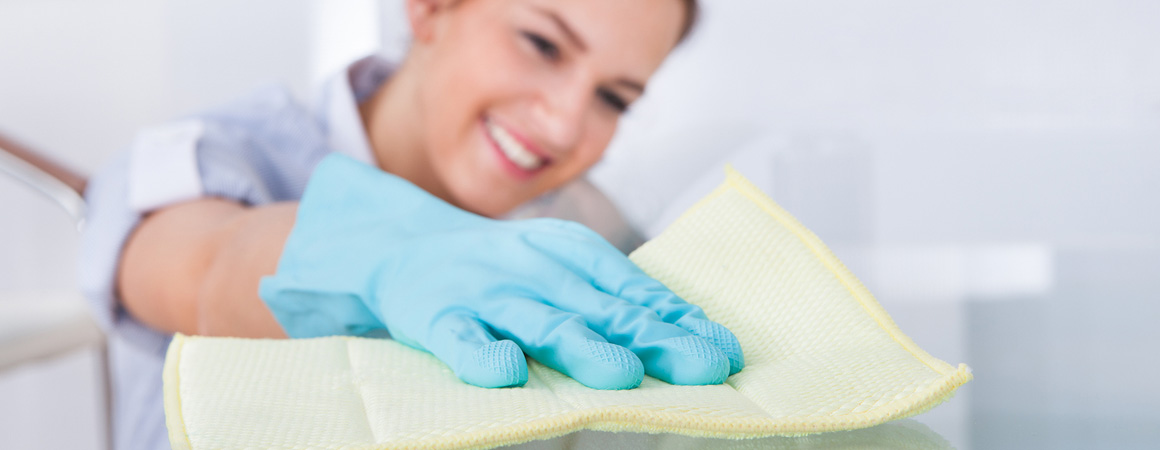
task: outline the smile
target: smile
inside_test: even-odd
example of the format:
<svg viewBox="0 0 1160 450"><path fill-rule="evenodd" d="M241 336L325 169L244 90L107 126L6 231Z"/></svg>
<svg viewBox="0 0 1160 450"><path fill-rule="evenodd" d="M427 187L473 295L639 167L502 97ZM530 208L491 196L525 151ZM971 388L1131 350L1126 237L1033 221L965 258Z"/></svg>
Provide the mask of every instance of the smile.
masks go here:
<svg viewBox="0 0 1160 450"><path fill-rule="evenodd" d="M532 172L538 170L548 163L547 158L541 156L531 151L516 138L504 128L491 121L490 118L484 118L484 127L488 135L508 161L523 171Z"/></svg>

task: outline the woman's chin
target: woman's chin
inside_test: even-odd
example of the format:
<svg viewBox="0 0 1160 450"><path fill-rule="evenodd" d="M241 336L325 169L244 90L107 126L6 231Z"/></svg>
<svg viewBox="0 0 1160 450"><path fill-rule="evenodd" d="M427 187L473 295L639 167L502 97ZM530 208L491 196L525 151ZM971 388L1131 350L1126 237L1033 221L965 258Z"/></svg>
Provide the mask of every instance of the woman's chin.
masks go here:
<svg viewBox="0 0 1160 450"><path fill-rule="evenodd" d="M547 168L527 177L513 177L510 168L506 167L492 154L482 151L482 157L473 161L472 165L457 165L448 167L458 170L448 170L440 174L457 206L473 213L494 218L503 216L539 195L548 184L546 177L558 176L558 172Z"/></svg>
<svg viewBox="0 0 1160 450"><path fill-rule="evenodd" d="M480 188L467 189L455 196L457 206L463 209L479 215L494 218L500 217L512 211L527 200L520 200L510 193L496 188Z"/></svg>

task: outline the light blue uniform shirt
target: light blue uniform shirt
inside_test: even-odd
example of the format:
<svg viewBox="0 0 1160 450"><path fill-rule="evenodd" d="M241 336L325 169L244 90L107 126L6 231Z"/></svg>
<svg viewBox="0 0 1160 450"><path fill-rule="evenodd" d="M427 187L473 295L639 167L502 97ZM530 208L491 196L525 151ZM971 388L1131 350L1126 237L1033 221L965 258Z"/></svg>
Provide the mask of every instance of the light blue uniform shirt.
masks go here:
<svg viewBox="0 0 1160 450"><path fill-rule="evenodd" d="M161 373L170 334L157 331L135 319L121 305L115 289L115 277L123 245L146 213L168 205L201 197L221 197L252 206L299 199L316 164L327 154L336 150L369 164L375 164L357 108L391 74L391 65L379 58L370 57L357 61L327 83L313 109L298 105L285 87L265 87L225 107L147 130L139 134L130 148L92 177L86 191L89 213L82 243L80 267L81 285L97 319L107 332L113 393L113 446L119 450L170 449L164 417Z"/></svg>

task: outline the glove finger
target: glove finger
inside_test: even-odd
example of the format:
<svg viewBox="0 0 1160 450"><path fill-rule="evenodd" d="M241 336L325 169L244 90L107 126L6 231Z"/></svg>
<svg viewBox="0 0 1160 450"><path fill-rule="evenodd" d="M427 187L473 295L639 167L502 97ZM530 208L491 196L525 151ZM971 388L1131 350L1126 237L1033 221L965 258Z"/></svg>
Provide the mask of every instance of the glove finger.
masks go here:
<svg viewBox="0 0 1160 450"><path fill-rule="evenodd" d="M722 351L729 361L729 375L737 373L743 369L745 364L744 357L739 341L729 329L719 323L708 320L687 316L677 321L676 325L695 335L700 337Z"/></svg>
<svg viewBox="0 0 1160 450"><path fill-rule="evenodd" d="M516 342L529 356L591 388L598 389L629 389L637 387L643 381L644 369L640 359L626 348L612 344L588 327L583 318L576 314L566 312L540 302L524 298L510 298L503 301L503 306L482 313L481 317L498 335Z"/></svg>
<svg viewBox="0 0 1160 450"><path fill-rule="evenodd" d="M469 313L457 311L446 313L433 322L427 333L423 347L450 366L454 373L463 381L473 385L488 388L520 386L525 384L528 376L526 362L523 353L515 342L508 340L497 341L479 320Z"/></svg>
<svg viewBox="0 0 1160 450"><path fill-rule="evenodd" d="M642 306L651 310L664 322L676 325L694 335L700 336L722 351L728 357L730 374L736 373L744 367L744 359L740 344L733 333L723 326L710 320L698 306L688 303L663 284L645 273L629 259L610 245L581 244L576 241L547 234L530 234L525 238L529 243L559 264L572 271L574 275L603 292L633 304Z"/></svg>
<svg viewBox="0 0 1160 450"><path fill-rule="evenodd" d="M664 321L652 310L597 290L577 278L561 286L560 290L544 301L555 308L579 314L591 329L600 333L610 342L627 348L639 357L647 374L672 384L691 385L716 384L723 383L730 373L730 359L724 352L708 340L681 327Z"/></svg>

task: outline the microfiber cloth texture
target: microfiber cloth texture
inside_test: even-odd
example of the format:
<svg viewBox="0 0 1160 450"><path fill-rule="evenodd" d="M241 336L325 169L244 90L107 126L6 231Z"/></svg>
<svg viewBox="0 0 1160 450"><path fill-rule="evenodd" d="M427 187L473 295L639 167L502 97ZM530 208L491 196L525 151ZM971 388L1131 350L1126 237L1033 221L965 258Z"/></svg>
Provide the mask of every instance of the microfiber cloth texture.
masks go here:
<svg viewBox="0 0 1160 450"><path fill-rule="evenodd" d="M629 255L638 266L735 333L743 347L747 366L720 386L675 386L647 377L637 389L615 391L593 390L530 359L528 384L520 388L486 389L462 383L445 365L431 355L387 339L338 337L292 340L257 340L176 335L168 350L163 376L167 424L173 449L265 448L272 449L481 449L555 437L579 430L667 433L713 438L754 438L862 428L921 413L945 400L973 376L966 365L954 367L929 355L901 332L880 304L816 236L734 170L727 170L726 181L657 237Z"/></svg>

